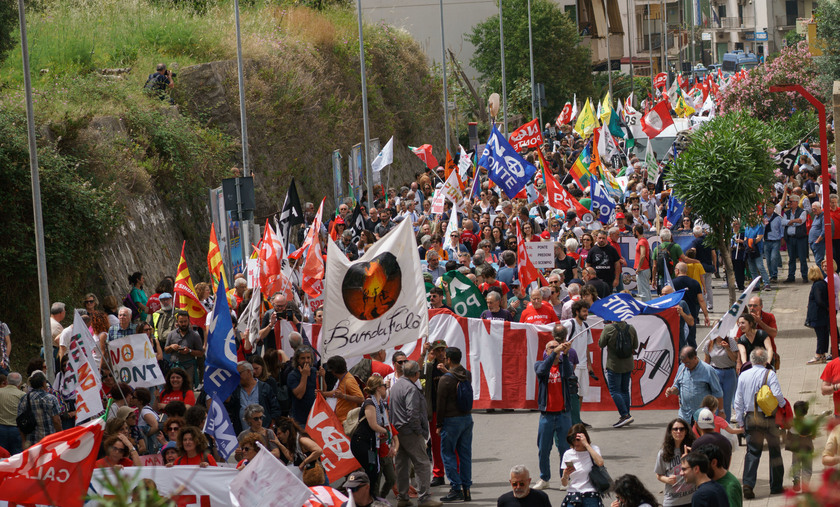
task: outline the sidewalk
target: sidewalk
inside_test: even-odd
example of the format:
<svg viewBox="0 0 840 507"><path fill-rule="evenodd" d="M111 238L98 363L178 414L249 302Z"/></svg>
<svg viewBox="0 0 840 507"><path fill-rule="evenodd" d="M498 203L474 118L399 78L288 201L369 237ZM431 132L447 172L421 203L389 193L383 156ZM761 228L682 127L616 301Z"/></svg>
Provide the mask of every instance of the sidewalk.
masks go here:
<svg viewBox="0 0 840 507"><path fill-rule="evenodd" d="M785 397L791 404L802 399L810 402L809 414L816 414L832 409L831 398L820 394L821 376L825 364L806 365L807 361L815 355L816 339L813 330L804 326L808 297L811 285L800 282L797 273L797 282L792 284L779 283L773 291L760 293L765 311L775 314L779 331L775 341L781 360L778 376ZM765 447L759 466L758 479L755 489L756 499L744 502L745 506L782 506L792 504L782 495L769 496L769 454ZM820 434L814 441L815 451L812 484L819 484L822 470L820 458L826 439L826 434ZM733 452L730 470L740 481L743 474L746 447L741 447ZM728 309L728 290L715 288L714 293L716 302L714 317L719 318L722 312ZM791 487L790 471L792 454L782 449L786 476L784 482L786 488ZM783 280L787 273L787 259L785 255L778 277ZM723 280L715 280L714 287L722 285Z"/></svg>

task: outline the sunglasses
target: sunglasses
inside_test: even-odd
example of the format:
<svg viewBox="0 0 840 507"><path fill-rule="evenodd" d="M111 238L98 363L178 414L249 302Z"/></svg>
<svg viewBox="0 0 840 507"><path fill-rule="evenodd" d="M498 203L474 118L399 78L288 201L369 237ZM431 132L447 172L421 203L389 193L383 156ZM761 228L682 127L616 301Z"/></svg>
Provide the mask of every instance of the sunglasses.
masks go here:
<svg viewBox="0 0 840 507"><path fill-rule="evenodd" d="M178 431L179 431L180 427L181 426L172 426L168 428L167 427L167 432Z"/></svg>
<svg viewBox="0 0 840 507"><path fill-rule="evenodd" d="M105 374L101 374L101 377L104 378L113 378L113 375L109 373Z"/></svg>
<svg viewBox="0 0 840 507"><path fill-rule="evenodd" d="M406 359L404 360L400 360L396 361L397 364L401 364L401 365L406 363L407 362L409 361Z"/></svg>
<svg viewBox="0 0 840 507"><path fill-rule="evenodd" d="M93 304L96 302L93 300L88 300L83 302L86 304Z"/></svg>
<svg viewBox="0 0 840 507"><path fill-rule="evenodd" d="M685 427L674 427L673 426L672 431L681 432L687 431Z"/></svg>

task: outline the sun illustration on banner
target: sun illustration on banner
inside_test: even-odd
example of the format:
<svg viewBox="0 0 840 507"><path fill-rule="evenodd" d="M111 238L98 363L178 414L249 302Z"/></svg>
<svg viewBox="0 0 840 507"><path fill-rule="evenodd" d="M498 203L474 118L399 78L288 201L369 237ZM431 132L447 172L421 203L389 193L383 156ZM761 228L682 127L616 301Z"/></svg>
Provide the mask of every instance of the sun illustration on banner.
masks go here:
<svg viewBox="0 0 840 507"><path fill-rule="evenodd" d="M362 320L372 320L380 317L395 305L401 291L401 272L399 264L396 258L393 254L387 252L376 256L372 261L353 264L348 270L342 283L342 294L345 305L352 315Z"/></svg>

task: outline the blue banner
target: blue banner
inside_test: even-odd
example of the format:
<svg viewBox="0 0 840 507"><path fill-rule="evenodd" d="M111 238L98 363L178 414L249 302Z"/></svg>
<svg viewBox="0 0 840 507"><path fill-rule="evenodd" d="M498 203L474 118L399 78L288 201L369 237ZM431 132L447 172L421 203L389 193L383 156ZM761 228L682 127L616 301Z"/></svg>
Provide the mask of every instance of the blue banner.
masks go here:
<svg viewBox="0 0 840 507"><path fill-rule="evenodd" d="M210 398L211 402L203 430L203 432L214 437L220 455L225 461L233 454L238 445L238 441L228 413L223 404L217 397L211 396Z"/></svg>
<svg viewBox="0 0 840 507"><path fill-rule="evenodd" d="M494 125L490 136L479 161L479 166L487 169L489 178L503 190L508 198L512 198L521 191L536 173L536 167L529 163L516 152Z"/></svg>
<svg viewBox="0 0 840 507"><path fill-rule="evenodd" d="M223 400L227 399L239 384L240 376L237 370L237 355L236 346L230 311L224 284L220 281L208 331L207 350L205 361L204 388L208 395L214 395Z"/></svg>
<svg viewBox="0 0 840 507"><path fill-rule="evenodd" d="M597 209L599 213L599 219L602 224L607 224L614 221L613 216L616 208L615 203L609 195L606 190L600 182L592 178L590 187L591 193L591 210L594 211Z"/></svg>
<svg viewBox="0 0 840 507"><path fill-rule="evenodd" d="M654 314L678 304L682 299L686 289L682 289L673 293L653 299L646 303L634 299L630 294L622 293L616 293L593 303L589 310L590 313L598 316L607 321L625 321L639 314Z"/></svg>

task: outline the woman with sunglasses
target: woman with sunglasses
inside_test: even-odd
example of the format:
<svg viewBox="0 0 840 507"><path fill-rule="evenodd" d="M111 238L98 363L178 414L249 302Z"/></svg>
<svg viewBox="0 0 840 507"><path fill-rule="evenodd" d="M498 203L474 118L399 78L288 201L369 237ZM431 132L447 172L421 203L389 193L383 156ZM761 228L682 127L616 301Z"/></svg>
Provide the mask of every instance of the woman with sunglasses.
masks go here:
<svg viewBox="0 0 840 507"><path fill-rule="evenodd" d="M688 422L680 418L676 418L668 424L662 447L658 454L654 471L658 480L665 484L665 494L663 502L663 507L690 505L693 494L696 489L694 485L687 483L681 473L680 463L681 457L686 451L686 447L691 447L694 441L694 434L690 431Z"/></svg>
<svg viewBox="0 0 840 507"><path fill-rule="evenodd" d="M105 456L95 462L95 468L111 468L119 470L125 467L142 465L139 454L127 437L121 433L117 433L108 437L104 442Z"/></svg>
<svg viewBox="0 0 840 507"><path fill-rule="evenodd" d="M267 449L276 457L279 458L281 453L280 450L281 444L273 430L263 427L263 422L264 408L258 404L250 404L245 408L244 417L245 421L249 424L249 428L242 431L238 436L240 443L240 448L245 438L255 435L262 444Z"/></svg>
<svg viewBox="0 0 840 507"><path fill-rule="evenodd" d="M240 440L239 447L236 452L236 455L241 457L237 464L237 470L242 471L248 463L254 459L259 451L257 443L261 438L256 434L252 433L247 435Z"/></svg>
<svg viewBox="0 0 840 507"><path fill-rule="evenodd" d="M381 376L374 374L368 380L364 391L371 397L366 399L361 408L358 425L351 438L351 451L370 479L372 491L376 493L380 491L379 484L380 474L385 476L385 486L381 489L387 493L396 481L396 477L393 462L386 463L381 459L385 457L394 458L398 445L396 437L391 435L386 398L387 388Z"/></svg>
<svg viewBox="0 0 840 507"><path fill-rule="evenodd" d="M152 326L148 323L142 320L137 326L136 333L141 334L145 334L148 338L152 347L155 352L156 358L159 362L163 360L163 351L160 344L159 340L155 339L154 334L154 330Z"/></svg>
<svg viewBox="0 0 840 507"><path fill-rule="evenodd" d="M162 445L166 445L167 443L176 441L181 428L186 425L184 419L180 417L171 417L161 424L162 428L163 428L161 432L157 434L158 440Z"/></svg>
<svg viewBox="0 0 840 507"><path fill-rule="evenodd" d="M586 233L581 236L581 246L578 248L577 253L579 257L579 261L581 266L585 266L587 255L594 245L594 241L593 237L590 233Z"/></svg>

